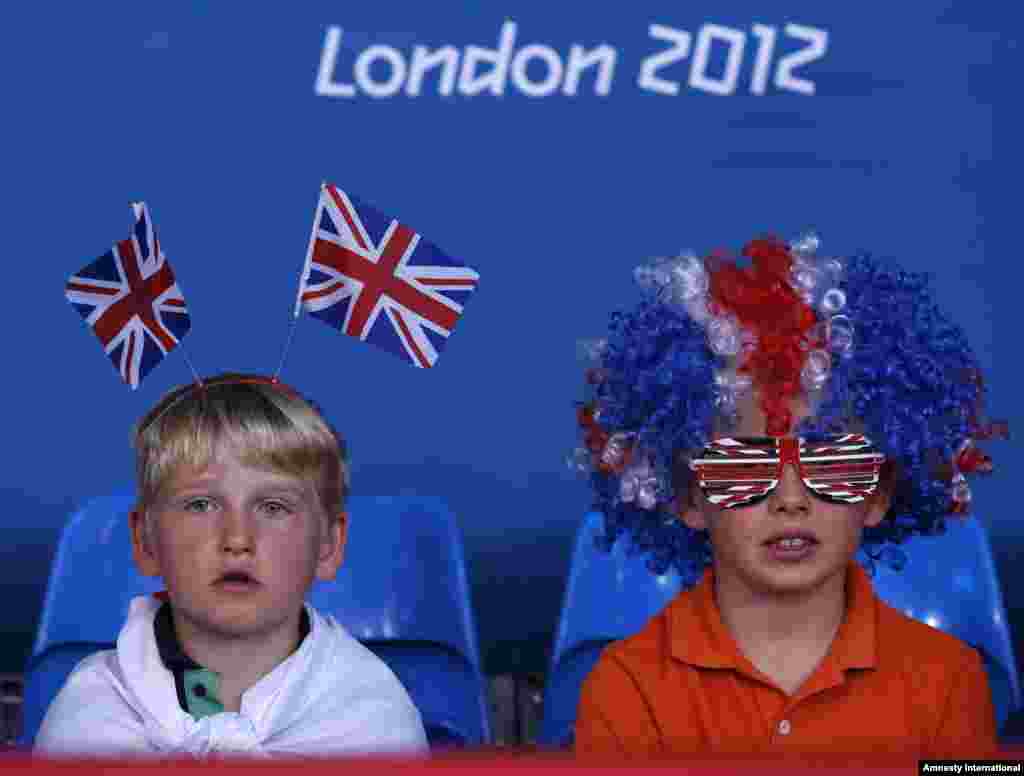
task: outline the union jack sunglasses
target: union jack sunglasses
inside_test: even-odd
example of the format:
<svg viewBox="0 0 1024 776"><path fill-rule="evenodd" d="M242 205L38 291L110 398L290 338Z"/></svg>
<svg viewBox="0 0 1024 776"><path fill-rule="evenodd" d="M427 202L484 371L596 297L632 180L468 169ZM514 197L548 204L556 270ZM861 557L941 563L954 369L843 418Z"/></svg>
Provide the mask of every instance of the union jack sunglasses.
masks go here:
<svg viewBox="0 0 1024 776"><path fill-rule="evenodd" d="M778 487L785 465L794 464L802 481L814 496L829 503L850 504L861 502L877 490L881 468L886 458L867 437L859 434L824 435L812 441L802 438L745 437L718 439L710 442L699 457L690 460L689 468L696 473L699 486L710 503L725 509L754 505L763 500Z"/></svg>

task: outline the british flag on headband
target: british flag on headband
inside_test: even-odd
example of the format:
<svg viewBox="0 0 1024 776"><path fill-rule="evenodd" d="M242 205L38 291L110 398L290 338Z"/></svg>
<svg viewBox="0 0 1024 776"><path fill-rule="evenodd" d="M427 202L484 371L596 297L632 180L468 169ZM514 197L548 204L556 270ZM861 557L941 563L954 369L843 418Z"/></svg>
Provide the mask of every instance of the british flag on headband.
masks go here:
<svg viewBox="0 0 1024 776"><path fill-rule="evenodd" d="M420 368L432 367L463 310L463 304L478 283L479 274L449 256L408 227L362 203L330 184L322 186L294 315L304 309L333 328L397 354Z"/></svg>
<svg viewBox="0 0 1024 776"><path fill-rule="evenodd" d="M180 341L190 328L190 318L170 265L160 247L145 203L133 203L135 222L129 239L118 242L112 249L71 277L66 285L66 297L94 331L112 362L134 391L140 382Z"/></svg>

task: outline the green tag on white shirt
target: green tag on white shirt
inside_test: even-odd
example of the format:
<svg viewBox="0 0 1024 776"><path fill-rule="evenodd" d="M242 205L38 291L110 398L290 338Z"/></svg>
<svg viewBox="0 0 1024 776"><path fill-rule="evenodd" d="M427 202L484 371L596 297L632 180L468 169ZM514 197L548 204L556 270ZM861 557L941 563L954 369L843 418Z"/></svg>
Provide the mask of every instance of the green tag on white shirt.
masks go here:
<svg viewBox="0 0 1024 776"><path fill-rule="evenodd" d="M188 710L191 716L197 720L223 712L224 707L219 698L219 675L207 669L188 670L183 673L183 679Z"/></svg>

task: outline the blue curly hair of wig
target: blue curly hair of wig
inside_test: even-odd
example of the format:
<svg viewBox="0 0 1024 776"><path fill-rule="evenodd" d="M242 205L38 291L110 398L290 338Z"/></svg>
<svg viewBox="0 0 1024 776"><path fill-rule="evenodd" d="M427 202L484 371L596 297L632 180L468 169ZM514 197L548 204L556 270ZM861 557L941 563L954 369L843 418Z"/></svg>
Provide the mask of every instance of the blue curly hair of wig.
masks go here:
<svg viewBox="0 0 1024 776"><path fill-rule="evenodd" d="M887 457L892 490L889 510L879 526L864 528L863 545L871 571L873 558L899 569L907 559L896 546L912 535L943 533L947 515L958 510L951 493L956 482L964 480L955 465L966 441L996 436L980 417L984 391L979 365L962 332L934 303L926 275L904 271L864 253L835 263L842 271L830 281L833 308L837 300L845 323L852 324L853 343L831 353L827 378L817 386L817 411L795 429L800 433L837 433L853 418ZM688 528L673 510L688 485L680 460L705 446L718 419L729 412L729 396L719 376L729 367L720 347L711 341L712 321L726 312L712 300L707 307L707 273L700 283L703 267L713 274L724 265L720 254L702 260L687 258L698 274L682 305L664 282L632 309L615 312L589 375L592 397L579 411L592 466L586 466L595 495L595 509L605 515L605 533L598 544L607 550L625 534L634 550L647 554L650 571L660 574L674 566L686 587L696 582L712 557L707 534ZM606 465L608 449L628 439L626 454L642 450L652 496L647 504L623 496L623 465ZM813 294L797 284L786 288L810 303ZM801 261L799 249L792 246L792 256ZM829 317L816 313L818 324Z"/></svg>

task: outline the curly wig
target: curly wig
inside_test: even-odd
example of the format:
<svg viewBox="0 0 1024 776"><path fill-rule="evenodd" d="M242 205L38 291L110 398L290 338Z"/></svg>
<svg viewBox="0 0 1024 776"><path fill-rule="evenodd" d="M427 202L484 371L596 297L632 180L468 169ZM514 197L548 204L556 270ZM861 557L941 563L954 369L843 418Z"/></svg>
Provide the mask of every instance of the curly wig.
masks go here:
<svg viewBox="0 0 1024 776"><path fill-rule="evenodd" d="M895 546L913 534L942 533L947 515L963 511L968 497L963 473L990 470L990 459L973 446L973 441L1006 434L1003 424L986 424L981 417L984 391L979 365L960 328L935 306L926 275L906 271L863 253L831 264L842 271L824 283L833 298L823 307L821 291L801 279L800 272L810 267L808 250L769 237L749 243L742 252L754 262L747 268L719 253L687 260L704 283L689 278L685 304L672 291L672 277L665 264L637 271L638 282L662 272L660 282L646 282L649 292L635 308L612 313L608 334L588 374L592 398L578 409L596 509L605 515L605 534L599 543L607 550L625 533L634 550L649 554L648 568L659 574L674 566L686 586L695 583L712 557L707 535L688 528L669 507L683 497L688 478L680 475L679 461L708 443L716 423L729 414L733 395L721 375L728 374L729 354L737 356L733 368L758 388L770 433L837 433L854 420L887 456L892 489L890 508L880 525L864 530L863 543L870 571L873 558L898 568L907 560ZM805 393L809 353L826 353L827 377L815 386L817 411L792 430L788 400ZM654 495L647 504L624 496L623 470L642 455ZM821 334L839 307L852 338L829 352ZM743 334L731 348L714 344L716 321L726 330Z"/></svg>

